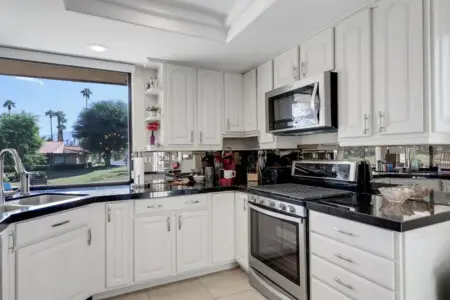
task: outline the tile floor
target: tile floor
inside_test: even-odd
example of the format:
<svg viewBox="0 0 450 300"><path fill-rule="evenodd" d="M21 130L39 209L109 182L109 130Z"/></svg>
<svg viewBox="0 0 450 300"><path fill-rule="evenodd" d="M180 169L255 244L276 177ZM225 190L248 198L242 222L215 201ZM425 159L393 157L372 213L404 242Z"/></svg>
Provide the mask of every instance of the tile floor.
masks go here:
<svg viewBox="0 0 450 300"><path fill-rule="evenodd" d="M267 299L249 285L247 274L240 269L235 269L229 270L179 282L166 285L117 297L109 300L212 300L216 299L225 300L263 300Z"/></svg>

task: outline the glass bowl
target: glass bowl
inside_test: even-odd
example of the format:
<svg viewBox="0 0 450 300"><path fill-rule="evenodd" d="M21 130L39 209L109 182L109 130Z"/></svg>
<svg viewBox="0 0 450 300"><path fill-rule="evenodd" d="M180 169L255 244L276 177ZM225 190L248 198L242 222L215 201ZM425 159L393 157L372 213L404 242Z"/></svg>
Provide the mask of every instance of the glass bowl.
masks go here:
<svg viewBox="0 0 450 300"><path fill-rule="evenodd" d="M381 195L386 201L394 203L403 203L407 200L413 195L414 191L410 187L406 186L397 186L395 187L387 187L379 188L379 191Z"/></svg>
<svg viewBox="0 0 450 300"><path fill-rule="evenodd" d="M415 200L423 200L423 198L428 196L431 194L432 190L431 188L417 184L413 184L406 186L409 188L413 191L413 193L410 197L410 199Z"/></svg>

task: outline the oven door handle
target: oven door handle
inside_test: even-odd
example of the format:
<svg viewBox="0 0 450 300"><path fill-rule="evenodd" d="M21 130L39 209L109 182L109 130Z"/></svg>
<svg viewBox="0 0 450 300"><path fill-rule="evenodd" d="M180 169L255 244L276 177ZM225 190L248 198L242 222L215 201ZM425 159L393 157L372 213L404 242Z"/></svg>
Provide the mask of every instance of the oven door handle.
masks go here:
<svg viewBox="0 0 450 300"><path fill-rule="evenodd" d="M260 213L276 218L293 222L301 224L303 223L303 219L305 219L305 217L294 217L279 213L267 210L254 205L252 203L248 203L251 209L252 209Z"/></svg>

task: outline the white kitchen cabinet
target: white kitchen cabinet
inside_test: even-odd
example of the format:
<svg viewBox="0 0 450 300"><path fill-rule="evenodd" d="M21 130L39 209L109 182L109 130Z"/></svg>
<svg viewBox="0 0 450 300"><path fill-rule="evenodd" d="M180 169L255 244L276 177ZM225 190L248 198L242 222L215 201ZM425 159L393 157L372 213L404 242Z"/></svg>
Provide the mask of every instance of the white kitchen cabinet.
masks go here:
<svg viewBox="0 0 450 300"><path fill-rule="evenodd" d="M1 286L0 299L5 300L12 300L16 299L15 295L16 287L16 263L16 253L14 249L14 242L15 226L16 225L12 224L1 233Z"/></svg>
<svg viewBox="0 0 450 300"><path fill-rule="evenodd" d="M108 203L106 208L107 212L106 235L106 288L114 288L129 285L132 281L132 204L131 200L126 202Z"/></svg>
<svg viewBox="0 0 450 300"><path fill-rule="evenodd" d="M274 143L274 136L267 132L267 127L266 104L265 93L273 89L273 62L269 61L262 65L257 68L257 98L258 120L258 127L260 132L259 141L260 144L269 143Z"/></svg>
<svg viewBox="0 0 450 300"><path fill-rule="evenodd" d="M358 12L344 20L337 25L335 30L336 38L336 72L338 72L338 97L339 101L338 114L338 134L339 138L363 137L372 135L372 121L371 58L371 13L370 9L365 9Z"/></svg>
<svg viewBox="0 0 450 300"><path fill-rule="evenodd" d="M176 244L176 239L175 214L169 214L136 218L134 222L134 277L136 282L141 282L157 278L161 278L175 274Z"/></svg>
<svg viewBox="0 0 450 300"><path fill-rule="evenodd" d="M214 147L221 148L222 140L221 133L222 135L223 101L223 73L217 71L198 69L197 112L197 141L198 145L203 146Z"/></svg>
<svg viewBox="0 0 450 300"><path fill-rule="evenodd" d="M244 102L244 78L242 74L225 73L224 82L224 89L225 101L224 105L225 109L224 129L224 133L245 133L245 126L244 119L245 121L244 110L245 109Z"/></svg>
<svg viewBox="0 0 450 300"><path fill-rule="evenodd" d="M235 224L236 256L236 261L247 271L249 267L249 257L248 253L249 249L249 235L248 218L249 220L248 211L248 204L247 195L242 193L235 193Z"/></svg>
<svg viewBox="0 0 450 300"><path fill-rule="evenodd" d="M256 132L258 131L257 116L258 111L257 110L257 73L256 69L254 69L244 74L244 93L245 129L246 133Z"/></svg>
<svg viewBox="0 0 450 300"><path fill-rule="evenodd" d="M211 215L212 233L212 260L214 265L231 262L235 260L235 209L234 192L227 192L223 193L217 193L212 195L212 211Z"/></svg>
<svg viewBox="0 0 450 300"><path fill-rule="evenodd" d="M210 258L210 236L209 215L208 210L200 210L196 211L181 212L177 214L177 272L181 273L182 272L200 269L208 266Z"/></svg>
<svg viewBox="0 0 450 300"><path fill-rule="evenodd" d="M374 122L376 126L373 131L382 135L413 133L424 133L424 64L423 50L424 46L423 31L423 0L383 0L378 2L372 11L373 29L373 82Z"/></svg>
<svg viewBox="0 0 450 300"><path fill-rule="evenodd" d="M274 60L274 88L282 87L282 86L290 84L299 79L299 47L295 47L277 56Z"/></svg>
<svg viewBox="0 0 450 300"><path fill-rule="evenodd" d="M75 230L34 244L17 250L16 254L17 262L16 268L17 290L16 300L43 299L74 300L85 300L90 297L89 278L90 271L89 270L89 228L86 226Z"/></svg>
<svg viewBox="0 0 450 300"><path fill-rule="evenodd" d="M334 48L334 28L331 27L317 34L300 44L300 77L301 79L320 74L326 71L330 71L334 69L334 57L335 53Z"/></svg>
<svg viewBox="0 0 450 300"><path fill-rule="evenodd" d="M197 76L195 68L167 64L165 72L166 74L165 99L166 101L164 107L165 113L163 113L165 128L161 128L164 130L164 143L170 146L194 146L194 131L195 109L197 94Z"/></svg>
<svg viewBox="0 0 450 300"><path fill-rule="evenodd" d="M311 296L311 300L352 300L341 293L332 288L328 285L323 283L315 278L312 278L310 282Z"/></svg>

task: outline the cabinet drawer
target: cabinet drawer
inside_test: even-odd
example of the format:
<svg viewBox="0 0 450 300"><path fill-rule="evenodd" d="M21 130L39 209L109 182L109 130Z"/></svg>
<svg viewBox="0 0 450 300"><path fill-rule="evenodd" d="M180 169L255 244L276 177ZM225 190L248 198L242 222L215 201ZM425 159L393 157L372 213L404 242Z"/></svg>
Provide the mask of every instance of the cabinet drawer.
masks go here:
<svg viewBox="0 0 450 300"><path fill-rule="evenodd" d="M350 298L360 300L395 300L395 292L391 291L341 268L314 255L311 255L311 276L327 284L333 288L349 296Z"/></svg>
<svg viewBox="0 0 450 300"><path fill-rule="evenodd" d="M394 232L361 223L340 218L317 212L311 211L310 216L310 228L311 232L315 232L339 241L390 259L394 259Z"/></svg>
<svg viewBox="0 0 450 300"><path fill-rule="evenodd" d="M325 259L350 271L377 283L390 289L395 291L395 265L393 261L389 260L344 244L314 233L310 234L310 252L313 254Z"/></svg>
<svg viewBox="0 0 450 300"><path fill-rule="evenodd" d="M207 207L208 203L208 195L194 195L190 196L169 197L135 201L135 215L144 214L151 214L156 213L174 211L174 210L193 209Z"/></svg>
<svg viewBox="0 0 450 300"><path fill-rule="evenodd" d="M88 207L75 209L49 215L23 222L18 223L16 227L16 247L19 248L24 245L34 243L72 230L84 226L88 224Z"/></svg>
<svg viewBox="0 0 450 300"><path fill-rule="evenodd" d="M311 300L351 300L351 299L342 294L328 285L323 283L315 278L311 278Z"/></svg>

